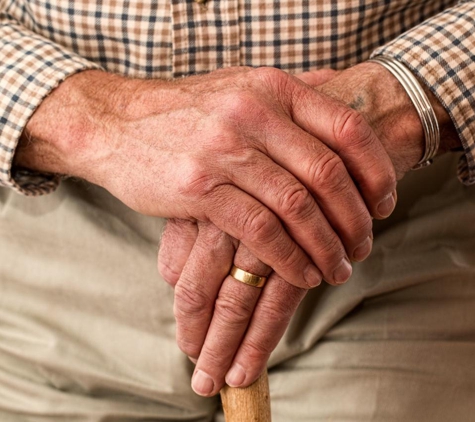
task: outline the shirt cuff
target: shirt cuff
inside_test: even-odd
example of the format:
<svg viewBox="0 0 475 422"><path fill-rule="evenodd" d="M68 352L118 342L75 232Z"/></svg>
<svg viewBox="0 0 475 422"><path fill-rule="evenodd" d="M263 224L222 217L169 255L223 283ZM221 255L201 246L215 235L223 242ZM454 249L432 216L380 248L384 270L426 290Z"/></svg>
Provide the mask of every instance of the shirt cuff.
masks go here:
<svg viewBox="0 0 475 422"><path fill-rule="evenodd" d="M420 81L424 82L439 100L450 116L458 133L465 153L461 158L458 169L458 177L466 185L475 184L475 109L473 105L475 101L475 1L465 1L452 8L448 9L408 31L386 45L379 48L373 52L372 57L379 55L390 56L406 65L417 76Z"/></svg>
<svg viewBox="0 0 475 422"><path fill-rule="evenodd" d="M21 135L29 119L45 97L65 79L69 76L83 70L100 68L99 66L28 30L20 25L13 19L0 15L0 186L9 187L20 193L33 196L48 193L54 190L59 183L59 177L55 175L42 174L25 170L12 171L13 157Z"/></svg>

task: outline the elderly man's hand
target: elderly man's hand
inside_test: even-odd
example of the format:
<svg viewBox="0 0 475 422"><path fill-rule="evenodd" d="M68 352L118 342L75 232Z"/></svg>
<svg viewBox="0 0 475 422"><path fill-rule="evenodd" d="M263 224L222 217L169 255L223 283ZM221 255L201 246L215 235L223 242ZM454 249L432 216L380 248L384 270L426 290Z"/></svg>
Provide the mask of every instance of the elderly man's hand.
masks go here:
<svg viewBox="0 0 475 422"><path fill-rule="evenodd" d="M274 297L285 299L285 316L281 307L273 308L275 329L251 337L255 345L262 345L265 335L270 338L263 353L248 365L249 348L242 356L247 372L242 382L249 383L276 343L305 290L318 285L323 277L332 284L344 283L352 273L349 259L363 259L371 249L371 217L384 218L394 209L395 172L388 154L362 115L340 101L277 69L232 68L174 81L142 80L126 78L99 71L86 71L66 79L42 104L30 119L15 158L15 165L35 170L77 176L104 187L130 207L145 214L200 222L203 240L195 244L192 251L208 251L212 243L216 252L197 265L203 254L197 252L176 286L176 308L179 346L190 356L200 358L194 380L194 387L203 394L213 394L218 391L254 310L275 302ZM231 280L223 284L238 240L240 245L235 264L256 274L271 268L278 274L271 277L260 301L255 290ZM231 326L232 341L220 336ZM280 295L268 295L273 286L279 286ZM262 319L261 328L270 320ZM195 387L200 383L209 389ZM170 275L164 277L173 284Z"/></svg>
<svg viewBox="0 0 475 422"><path fill-rule="evenodd" d="M210 395L217 393L223 384L225 373L227 383L233 386L247 386L255 380L264 367L269 356L283 334L292 316L306 291L288 284L277 274L273 272L262 291L237 282L228 274L237 242L210 224L195 225L182 220L170 220L165 231L159 257L159 270L169 283L176 287L177 340L182 350L190 356L198 359L193 380L193 387L199 394ZM331 71L308 72L299 76L304 81L313 85L326 81L319 89L359 110L372 125L394 163L399 179L422 157L423 135L420 120L401 86L385 69L376 64L365 63L337 75ZM458 140L448 117L435 99L428 93L434 105L443 134L442 151L455 147ZM241 244L234 259L236 265L250 272L264 274L268 269L256 260ZM360 157L360 166L368 166L363 153ZM193 300L183 300L184 293ZM370 249L359 258L365 258Z"/></svg>
<svg viewBox="0 0 475 422"><path fill-rule="evenodd" d="M262 290L239 282L229 275L230 266L233 260L241 268L257 274L266 275L270 273L270 269L255 258L244 246L209 223L194 224L186 220L169 220L163 235L159 256L159 269L170 284L175 287L175 314L177 325L176 337L179 347L197 363L192 383L193 389L199 394L207 396L216 394L224 384L224 376L228 385L237 386L250 385L262 371L270 355L283 334L295 310L307 291L289 284L273 271ZM229 369L233 360L235 369L233 374Z"/></svg>
<svg viewBox="0 0 475 422"><path fill-rule="evenodd" d="M351 274L350 260L361 244L367 244L372 228L370 213L377 218L387 216L393 209L392 193L395 187L395 174L388 156L368 124L355 111L325 94L319 93L296 78L275 69L230 68L205 75L172 81L130 79L98 71L86 71L67 79L42 103L29 122L16 156L16 165L36 170L73 175L103 186L127 205L143 214L210 222L242 243L257 257L295 286L309 288L317 286L323 277L333 283L344 282ZM360 157L364 154L367 167L359 166Z"/></svg>

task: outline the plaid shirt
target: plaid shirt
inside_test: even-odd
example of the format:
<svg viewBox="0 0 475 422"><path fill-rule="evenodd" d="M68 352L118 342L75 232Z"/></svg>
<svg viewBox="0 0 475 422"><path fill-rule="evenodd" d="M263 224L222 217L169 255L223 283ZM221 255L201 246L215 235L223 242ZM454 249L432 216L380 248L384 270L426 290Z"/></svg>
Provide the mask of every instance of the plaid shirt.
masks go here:
<svg viewBox="0 0 475 422"><path fill-rule="evenodd" d="M59 182L55 176L19 171L12 173L11 164L18 140L29 118L41 102L62 80L78 71L95 68L137 77L174 78L234 65L261 66L274 66L290 72L298 72L325 67L343 69L378 54L394 57L410 68L438 97L454 121L465 151L459 166L459 177L466 184L475 184L475 1L437 0L300 0L224 0L210 0L204 5L188 0L54 0L0 0L0 185L13 188L27 195L35 195L52 191Z"/></svg>

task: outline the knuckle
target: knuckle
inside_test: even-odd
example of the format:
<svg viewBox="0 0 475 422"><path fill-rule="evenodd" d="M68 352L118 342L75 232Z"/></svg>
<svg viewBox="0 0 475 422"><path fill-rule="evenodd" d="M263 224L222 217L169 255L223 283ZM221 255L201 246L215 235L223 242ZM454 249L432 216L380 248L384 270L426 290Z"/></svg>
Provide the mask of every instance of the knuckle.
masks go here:
<svg viewBox="0 0 475 422"><path fill-rule="evenodd" d="M255 170L257 166L258 166L262 159L260 153L257 152L255 148L249 146L244 144L240 145L237 145L233 148L232 159L230 160L229 167L234 166L239 166L239 171L249 172L253 172L255 175ZM232 170L236 171L235 169Z"/></svg>
<svg viewBox="0 0 475 422"><path fill-rule="evenodd" d="M242 348L244 353L247 357L247 362L258 362L265 361L273 351L274 345L270 341L260 338L258 342L257 339L249 339L243 344Z"/></svg>
<svg viewBox="0 0 475 422"><path fill-rule="evenodd" d="M367 190L375 196L380 199L382 198L396 189L397 181L396 174L393 166L381 166L379 162L376 161L373 165L368 167L368 171L371 175L371 177L363 183L361 183L363 191Z"/></svg>
<svg viewBox="0 0 475 422"><path fill-rule="evenodd" d="M199 233L201 244L198 244L194 247L204 247L211 254L216 251L222 247L222 241L229 236L214 225L215 224L204 222L199 222Z"/></svg>
<svg viewBox="0 0 475 422"><path fill-rule="evenodd" d="M167 282L170 286L175 287L180 277L181 273L177 269L159 259L158 264L158 270L165 282Z"/></svg>
<svg viewBox="0 0 475 422"><path fill-rule="evenodd" d="M256 98L254 94L246 90L240 91L233 91L225 101L223 105L227 106L226 109L230 114L225 117L229 117L245 115L249 115L249 110L253 108L256 103Z"/></svg>
<svg viewBox="0 0 475 422"><path fill-rule="evenodd" d="M277 220L271 212L262 206L257 206L248 211L248 212L244 219L243 226L243 238L248 238L251 242L262 243L266 243L273 240L277 237L280 226Z"/></svg>
<svg viewBox="0 0 475 422"><path fill-rule="evenodd" d="M178 335L176 341L179 348L184 354L193 358L198 358L200 354L201 348L198 344L190 340L187 335L180 335L179 337Z"/></svg>
<svg viewBox="0 0 475 422"><path fill-rule="evenodd" d="M178 182L178 192L183 195L189 197L200 197L212 191L216 184L216 180L212 172L207 169L204 164L197 159L189 159L181 169L181 176Z"/></svg>
<svg viewBox="0 0 475 422"><path fill-rule="evenodd" d="M333 133L335 139L339 145L349 145L360 148L365 148L369 146L373 139L373 133L371 128L362 115L357 111L350 108L346 108L339 114L337 114L337 118L334 120Z"/></svg>
<svg viewBox="0 0 475 422"><path fill-rule="evenodd" d="M313 183L318 186L320 186L333 191L340 191L344 188L348 188L349 178L345 165L339 156L330 151L317 158L311 163L310 172L313 179Z"/></svg>
<svg viewBox="0 0 475 422"><path fill-rule="evenodd" d="M359 244L368 237L371 233L373 224L370 216L366 209L364 211L354 214L347 222L345 226L348 233L347 236L349 239L349 243L354 244Z"/></svg>
<svg viewBox="0 0 475 422"><path fill-rule="evenodd" d="M232 101L228 101L231 105L220 111L224 118L213 120L213 126L205 136L209 137L206 141L205 147L209 149L211 152L226 151L234 146L239 137L233 125L230 117L234 112L234 106Z"/></svg>
<svg viewBox="0 0 475 422"><path fill-rule="evenodd" d="M254 75L259 82L264 84L264 86L271 90L274 97L286 104L289 97L289 93L291 97L294 95L296 86L294 82L294 78L289 74L277 68L269 67L262 67L254 70Z"/></svg>
<svg viewBox="0 0 475 422"><path fill-rule="evenodd" d="M233 356L230 352L235 350L229 349L227 344L223 342L218 342L220 343L213 344L213 347L205 344L202 349L199 356L202 367L206 367L208 373L213 373L217 374L225 372L229 367L229 363Z"/></svg>
<svg viewBox="0 0 475 422"><path fill-rule="evenodd" d="M309 192L303 186L299 185L293 185L282 192L282 194L279 200L280 202L280 207L285 215L302 218L306 218L312 213L313 209L313 201L311 196Z"/></svg>
<svg viewBox="0 0 475 422"><path fill-rule="evenodd" d="M287 79L287 74L283 71L277 68L273 67L261 67L254 70L253 74L256 78L264 81L265 82L269 82L273 83L281 81Z"/></svg>
<svg viewBox="0 0 475 422"><path fill-rule="evenodd" d="M279 264L283 271L290 273L295 273L297 269L302 268L302 257L303 255L299 253L299 248L295 243L291 243L290 246L286 244L278 245L276 251L279 257Z"/></svg>
<svg viewBox="0 0 475 422"><path fill-rule="evenodd" d="M219 132L226 134L232 133L237 134L245 127L255 124L261 119L265 120L268 112L256 91L249 88L240 90L234 90L223 97L220 106L220 110L222 130Z"/></svg>
<svg viewBox="0 0 475 422"><path fill-rule="evenodd" d="M318 266L324 273L327 273L329 269L333 269L346 255L346 252L339 238L335 235L331 235L320 238L319 244L316 248L316 255L319 257Z"/></svg>
<svg viewBox="0 0 475 422"><path fill-rule="evenodd" d="M381 191L391 192L395 190L397 185L397 179L395 171L393 167L386 169L382 172L381 179L382 179L381 184Z"/></svg>
<svg viewBox="0 0 475 422"><path fill-rule="evenodd" d="M286 298L277 299L270 301L262 301L259 305L259 311L263 318L267 321L271 321L275 324L280 325L288 323L295 310L293 303Z"/></svg>
<svg viewBox="0 0 475 422"><path fill-rule="evenodd" d="M237 327L241 326L247 323L253 310L253 303L238 295L234 294L228 294L225 296L223 295L219 295L215 303L215 314L226 326Z"/></svg>
<svg viewBox="0 0 475 422"><path fill-rule="evenodd" d="M344 255L343 248L337 236L332 235L325 237L320 240L320 253L323 257L327 256L329 261L333 261L335 258L338 259Z"/></svg>
<svg viewBox="0 0 475 422"><path fill-rule="evenodd" d="M364 239L370 235L372 231L373 227L373 223L371 218L366 208L362 213L356 216L353 222L350 222L350 227L352 227L356 236Z"/></svg>
<svg viewBox="0 0 475 422"><path fill-rule="evenodd" d="M188 285L184 283L176 284L175 291L174 315L177 320L185 318L198 318L206 315L209 313L211 301L209 297L204 292L202 289L193 289Z"/></svg>

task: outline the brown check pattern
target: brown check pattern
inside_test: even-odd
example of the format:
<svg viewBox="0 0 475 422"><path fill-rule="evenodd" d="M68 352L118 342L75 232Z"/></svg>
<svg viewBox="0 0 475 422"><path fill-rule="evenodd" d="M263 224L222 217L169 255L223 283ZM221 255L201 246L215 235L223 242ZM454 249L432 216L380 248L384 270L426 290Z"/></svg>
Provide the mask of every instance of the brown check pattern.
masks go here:
<svg viewBox="0 0 475 422"><path fill-rule="evenodd" d="M210 0L204 5L191 0L0 0L0 185L13 188L27 195L35 195L51 191L59 183L56 177L11 170L11 164L18 139L29 118L47 94L68 76L81 70L99 67L109 71L136 77L173 78L207 72L218 68L236 65L259 66L273 66L293 73L324 67L342 69L367 59L372 53L392 56L406 64L440 98L455 122L466 152L460 166L459 176L467 184L475 183L475 115L474 111L475 31L475 2L450 0L301 0L259 0Z"/></svg>
<svg viewBox="0 0 475 422"><path fill-rule="evenodd" d="M380 54L393 57L407 65L436 95L450 115L464 147L465 153L459 163L458 170L459 179L466 184L475 184L475 24L475 1L464 1L457 6L449 9L426 21L401 37L397 38L385 46L375 51L375 55ZM424 40L431 40L430 44Z"/></svg>

